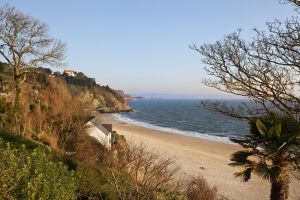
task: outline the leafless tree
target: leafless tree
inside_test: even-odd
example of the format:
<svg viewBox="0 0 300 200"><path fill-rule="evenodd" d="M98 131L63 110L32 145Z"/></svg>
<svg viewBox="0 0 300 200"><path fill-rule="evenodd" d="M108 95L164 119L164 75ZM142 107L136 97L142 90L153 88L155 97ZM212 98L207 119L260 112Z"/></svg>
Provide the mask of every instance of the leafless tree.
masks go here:
<svg viewBox="0 0 300 200"><path fill-rule="evenodd" d="M173 158L163 157L148 150L144 144L130 144L128 148L120 149L118 151L112 158L107 160L105 164L108 171L106 176L108 181L118 193L118 199L153 199L153 198L157 192L161 192L165 194L169 194L169 199L175 199L175 196L179 196L179 189L184 186L175 180L175 176L179 169L175 164L175 160ZM125 172L126 176L123 176ZM174 195L174 198L170 196Z"/></svg>
<svg viewBox="0 0 300 200"><path fill-rule="evenodd" d="M0 51L1 59L13 68L13 80L16 92L15 99L15 108L20 107L21 89L21 84L25 79L26 73L33 68L42 66L43 65L55 65L57 66L62 64L65 47L63 43L49 36L47 25L32 17L24 14L13 7L6 5L0 9Z"/></svg>
<svg viewBox="0 0 300 200"><path fill-rule="evenodd" d="M285 115L297 118L299 122L300 114L300 35L300 24L298 18L294 17L283 21L277 20L267 24L267 31L254 30L256 36L250 41L246 41L241 38L241 31L235 32L212 44L206 44L199 46L193 44L190 48L200 53L203 57L203 62L205 65L205 70L212 77L203 81L204 84L222 91L250 99L253 103L252 105L246 104L240 105L239 107L227 105L223 102L204 102L203 106L208 109L214 111L233 117L241 119L248 119L278 111ZM290 153L299 163L299 145L289 147ZM282 3L291 3L298 9L300 5L300 1L290 0L286 0Z"/></svg>
<svg viewBox="0 0 300 200"><path fill-rule="evenodd" d="M266 32L255 29L256 36L252 41L248 42L240 38L240 31L225 36L223 40L218 41L213 44L206 44L199 46L193 44L190 48L200 53L203 57L203 61L206 65L205 69L212 78L203 81L206 85L222 91L249 98L259 107L249 109L242 105L243 109L236 109L227 106L221 103L204 103L204 107L238 118L247 118L250 116L262 114L271 111L278 110L289 115L300 115L299 83L300 69L300 25L297 18L293 18L282 22L278 20L267 24L268 31ZM252 111L242 113L241 110L246 111Z"/></svg>
<svg viewBox="0 0 300 200"><path fill-rule="evenodd" d="M300 6L300 1L298 0L279 0L280 3L287 4L291 4L296 7L297 10Z"/></svg>

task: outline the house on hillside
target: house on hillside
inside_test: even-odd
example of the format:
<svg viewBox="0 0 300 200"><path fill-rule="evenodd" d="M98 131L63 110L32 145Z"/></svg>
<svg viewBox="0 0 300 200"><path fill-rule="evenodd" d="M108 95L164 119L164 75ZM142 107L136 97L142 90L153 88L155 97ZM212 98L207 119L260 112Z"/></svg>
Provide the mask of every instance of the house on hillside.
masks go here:
<svg viewBox="0 0 300 200"><path fill-rule="evenodd" d="M87 122L88 128L88 130L87 131L90 136L93 137L102 144L108 149L110 150L112 145L112 124L103 124L98 120L95 118L93 118L93 119Z"/></svg>
<svg viewBox="0 0 300 200"><path fill-rule="evenodd" d="M69 76L75 77L76 76L76 72L72 70L64 70L63 74Z"/></svg>

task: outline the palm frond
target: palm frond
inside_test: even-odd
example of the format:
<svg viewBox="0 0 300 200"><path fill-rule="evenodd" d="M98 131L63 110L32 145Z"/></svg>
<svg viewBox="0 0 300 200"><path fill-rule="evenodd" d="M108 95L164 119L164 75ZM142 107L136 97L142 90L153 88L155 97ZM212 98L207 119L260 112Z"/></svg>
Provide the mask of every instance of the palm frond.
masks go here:
<svg viewBox="0 0 300 200"><path fill-rule="evenodd" d="M267 128L261 120L262 119L257 119L256 122L256 126L258 131L262 137L266 137L268 131Z"/></svg>
<svg viewBox="0 0 300 200"><path fill-rule="evenodd" d="M278 123L274 122L276 123L271 127L269 131L268 130L269 136L270 136L278 138L281 136L281 123L277 122Z"/></svg>
<svg viewBox="0 0 300 200"><path fill-rule="evenodd" d="M250 167L245 167L243 168L239 171L233 174L237 177L241 177L241 181L246 182L251 178L251 175L253 168L249 166Z"/></svg>
<svg viewBox="0 0 300 200"><path fill-rule="evenodd" d="M266 180L269 180L267 181L272 182L277 179L278 175L278 173L279 167L271 165L268 165L266 162L262 161L255 166L254 170L254 173Z"/></svg>
<svg viewBox="0 0 300 200"><path fill-rule="evenodd" d="M293 166L295 170L300 168L300 127L300 122L297 120L289 116L285 116L282 114L275 113L273 114L269 114L264 116L251 118L249 121L250 133L243 138L231 138L232 141L241 145L246 150L239 151L233 154L232 153L230 166L238 166L242 167L240 171L236 172L235 176L241 177L244 182L248 181L251 177L252 172L264 179L273 182L277 180L279 176L280 170L282 167L280 163L284 162L288 162L289 167ZM257 158L255 159L250 159L249 156ZM278 165L274 165L273 163L279 163Z"/></svg>
<svg viewBox="0 0 300 200"><path fill-rule="evenodd" d="M248 157L254 154L254 152L253 151L249 151L246 150L242 151L238 151L234 153L231 155L231 159L229 160L234 161L228 165L235 166L240 166L250 164L253 162L249 160L248 161Z"/></svg>
<svg viewBox="0 0 300 200"><path fill-rule="evenodd" d="M274 151L271 155L270 153L270 157L274 156L275 154L279 154L287 145L289 143L285 142L280 146L280 147L275 150L277 151Z"/></svg>

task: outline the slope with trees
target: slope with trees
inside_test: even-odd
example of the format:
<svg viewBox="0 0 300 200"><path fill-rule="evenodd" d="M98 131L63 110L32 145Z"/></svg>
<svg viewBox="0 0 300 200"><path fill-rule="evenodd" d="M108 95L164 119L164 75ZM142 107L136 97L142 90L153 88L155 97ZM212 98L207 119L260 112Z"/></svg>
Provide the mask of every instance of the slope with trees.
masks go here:
<svg viewBox="0 0 300 200"><path fill-rule="evenodd" d="M73 95L82 97L85 101L91 101L91 105L93 106L93 109L100 109L104 112L127 112L131 110L124 98L108 86L102 86L96 83L95 79L87 77L83 72L77 72L75 77L59 74L61 73L53 73L58 77L62 78L67 84Z"/></svg>
<svg viewBox="0 0 300 200"><path fill-rule="evenodd" d="M13 77L12 82L14 86L15 95L14 106L15 111L14 120L15 126L19 128L19 133L21 130L21 116L19 112L22 105L22 84L26 79L26 73L30 71L33 68L48 64L51 65L55 65L59 66L63 60L65 45L61 42L49 36L47 25L28 15L23 14L14 8L7 5L0 9L0 50L1 60L5 61L9 67L12 67L13 71Z"/></svg>

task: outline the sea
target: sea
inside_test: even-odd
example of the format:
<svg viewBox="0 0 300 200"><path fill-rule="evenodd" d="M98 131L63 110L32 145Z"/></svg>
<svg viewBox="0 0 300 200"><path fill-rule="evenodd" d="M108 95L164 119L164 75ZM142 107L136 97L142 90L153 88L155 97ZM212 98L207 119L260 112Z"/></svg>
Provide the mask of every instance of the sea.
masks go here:
<svg viewBox="0 0 300 200"><path fill-rule="evenodd" d="M113 114L113 117L121 121L128 123L150 128L188 136L200 138L227 143L232 143L229 138L232 137L244 137L248 132L248 127L247 122L236 119L204 109L201 105L201 100L187 100L155 99L149 99L147 100L135 100L129 102L130 107L134 110L133 112ZM242 100L223 100L225 103L233 105L238 105L244 101Z"/></svg>

